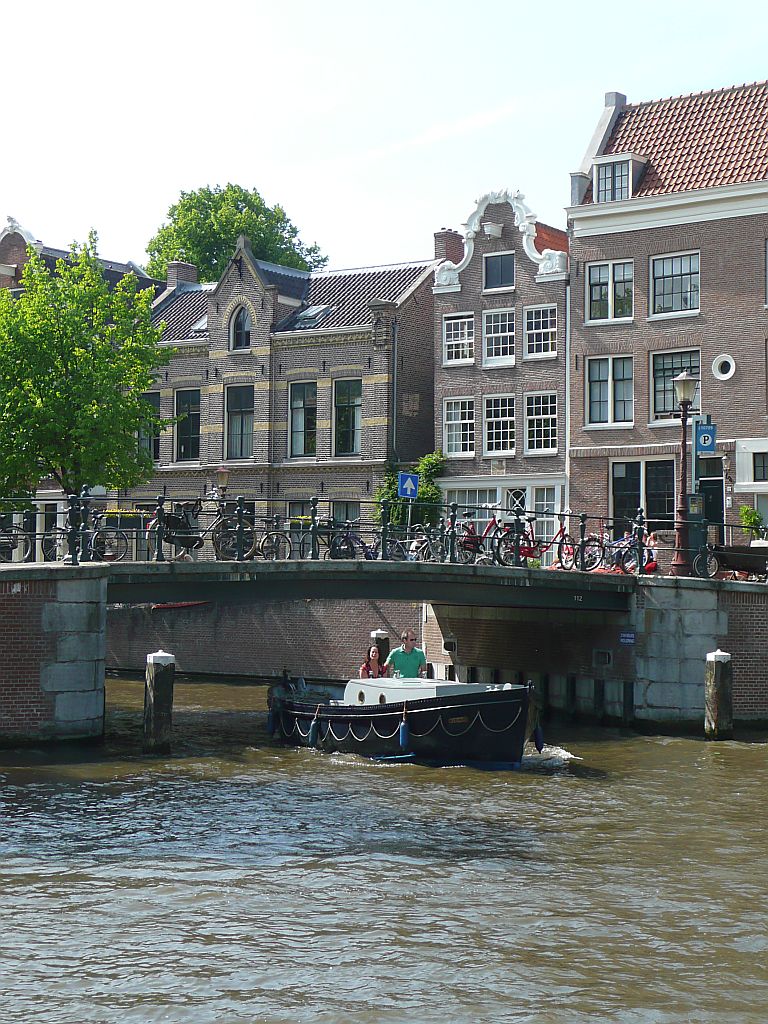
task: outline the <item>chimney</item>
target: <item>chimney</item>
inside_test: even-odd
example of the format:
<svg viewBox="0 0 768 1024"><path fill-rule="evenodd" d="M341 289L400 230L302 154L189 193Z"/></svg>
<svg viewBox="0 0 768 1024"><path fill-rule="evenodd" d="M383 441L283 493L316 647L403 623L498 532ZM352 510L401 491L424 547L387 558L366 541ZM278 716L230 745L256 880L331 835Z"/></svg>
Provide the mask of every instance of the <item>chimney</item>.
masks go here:
<svg viewBox="0 0 768 1024"><path fill-rule="evenodd" d="M167 268L167 288L172 290L179 282L198 283L198 271L196 265L180 261L173 261L168 263Z"/></svg>
<svg viewBox="0 0 768 1024"><path fill-rule="evenodd" d="M448 260L455 264L459 264L462 260L464 256L464 240L461 234L453 229L443 228L434 234L435 252L435 259L444 260Z"/></svg>

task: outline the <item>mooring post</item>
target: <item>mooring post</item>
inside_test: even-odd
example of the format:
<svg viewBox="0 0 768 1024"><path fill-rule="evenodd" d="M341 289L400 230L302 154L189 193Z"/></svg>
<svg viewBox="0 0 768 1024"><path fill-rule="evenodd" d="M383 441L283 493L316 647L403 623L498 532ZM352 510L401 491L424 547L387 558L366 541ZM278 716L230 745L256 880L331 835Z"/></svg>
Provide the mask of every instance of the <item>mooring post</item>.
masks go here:
<svg viewBox="0 0 768 1024"><path fill-rule="evenodd" d="M145 753L166 754L171 750L172 719L175 666L175 656L163 651L159 651L147 656L145 683L144 712L144 734L143 749Z"/></svg>
<svg viewBox="0 0 768 1024"><path fill-rule="evenodd" d="M722 740L733 738L733 722L732 689L733 678L731 654L718 650L706 654L705 685L705 735L707 739Z"/></svg>

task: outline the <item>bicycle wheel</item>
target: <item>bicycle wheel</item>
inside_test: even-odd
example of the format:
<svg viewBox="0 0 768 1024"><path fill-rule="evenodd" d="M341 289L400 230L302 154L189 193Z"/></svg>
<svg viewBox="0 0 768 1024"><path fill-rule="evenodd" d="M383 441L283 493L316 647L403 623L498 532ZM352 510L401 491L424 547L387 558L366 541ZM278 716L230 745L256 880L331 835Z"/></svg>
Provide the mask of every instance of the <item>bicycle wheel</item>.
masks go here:
<svg viewBox="0 0 768 1024"><path fill-rule="evenodd" d="M479 538L470 534L462 536L456 538L455 547L456 562L463 564L471 564L476 562L481 549Z"/></svg>
<svg viewBox="0 0 768 1024"><path fill-rule="evenodd" d="M31 551L31 539L20 527L12 526L0 531L0 561L5 562L18 561L22 562L27 560Z"/></svg>
<svg viewBox="0 0 768 1024"><path fill-rule="evenodd" d="M265 534L258 547L260 554L267 560L286 560L290 558L292 551L292 545L289 537L284 533L277 531L273 531Z"/></svg>
<svg viewBox="0 0 768 1024"><path fill-rule="evenodd" d="M510 567L515 567L515 537L514 532L510 531L504 533L499 536L496 546L495 553L496 560L501 564ZM519 567L527 567L528 555L531 549L529 540L525 535L519 538Z"/></svg>
<svg viewBox="0 0 768 1024"><path fill-rule="evenodd" d="M569 571L575 567L578 549L575 539L569 535L565 534L558 543L557 556L559 562L562 569Z"/></svg>
<svg viewBox="0 0 768 1024"><path fill-rule="evenodd" d="M238 528L238 521L236 515L225 518L214 527L211 537L215 555L218 560L237 560ZM252 525L244 521L242 537L242 552L245 559L253 558L258 548L257 535Z"/></svg>
<svg viewBox="0 0 768 1024"><path fill-rule="evenodd" d="M637 548L633 546L624 550L620 555L619 565L622 571L627 574L633 574L637 572L638 566ZM650 561L648 550L644 548L642 556L644 565Z"/></svg>
<svg viewBox="0 0 768 1024"><path fill-rule="evenodd" d="M602 565L605 557L605 550L601 541L596 537L587 537L584 543L584 561L583 570L588 572L592 571ZM573 564L566 567L571 568L582 569L581 558L580 544L572 538L567 537L569 544L573 545Z"/></svg>
<svg viewBox="0 0 768 1024"><path fill-rule="evenodd" d="M388 541L387 552L388 560L393 561L405 561L408 557L408 549L406 544L398 539Z"/></svg>
<svg viewBox="0 0 768 1024"><path fill-rule="evenodd" d="M94 561L113 562L122 560L126 557L129 548L128 537L122 530L111 527L106 527L98 530L92 535L91 544L91 556Z"/></svg>
<svg viewBox="0 0 768 1024"><path fill-rule="evenodd" d="M708 552L701 552L695 556L692 568L695 575L702 578L713 578L717 575L721 568L720 563L715 553L707 551Z"/></svg>
<svg viewBox="0 0 768 1024"><path fill-rule="evenodd" d="M354 541L351 535L346 535L340 534L332 537L329 547L329 558L334 559L338 559L351 560L357 557L357 549Z"/></svg>

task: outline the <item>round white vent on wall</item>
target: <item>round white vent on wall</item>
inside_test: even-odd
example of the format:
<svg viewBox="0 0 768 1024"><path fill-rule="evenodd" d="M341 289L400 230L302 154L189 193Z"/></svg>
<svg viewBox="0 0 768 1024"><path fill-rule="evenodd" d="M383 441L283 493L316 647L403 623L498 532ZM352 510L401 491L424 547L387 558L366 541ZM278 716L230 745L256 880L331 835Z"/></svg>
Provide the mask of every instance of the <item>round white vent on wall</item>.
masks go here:
<svg viewBox="0 0 768 1024"><path fill-rule="evenodd" d="M736 367L734 358L728 354L721 354L714 359L712 365L712 374L719 380L723 381L728 380L734 375Z"/></svg>

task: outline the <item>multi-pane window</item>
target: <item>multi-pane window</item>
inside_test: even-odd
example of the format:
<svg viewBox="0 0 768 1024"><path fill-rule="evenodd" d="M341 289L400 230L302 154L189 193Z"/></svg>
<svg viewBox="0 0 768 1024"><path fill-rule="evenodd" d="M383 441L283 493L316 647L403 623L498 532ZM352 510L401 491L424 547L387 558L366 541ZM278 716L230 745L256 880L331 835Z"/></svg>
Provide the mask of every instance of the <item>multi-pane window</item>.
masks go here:
<svg viewBox="0 0 768 1024"><path fill-rule="evenodd" d="M651 307L653 314L698 311L700 303L699 252L652 258Z"/></svg>
<svg viewBox="0 0 768 1024"><path fill-rule="evenodd" d="M633 315L633 262L609 262L589 265L587 277L587 321L623 319L631 319Z"/></svg>
<svg viewBox="0 0 768 1024"><path fill-rule="evenodd" d="M232 322L231 347L234 350L250 348L251 321L250 313L245 306L241 306L236 313Z"/></svg>
<svg viewBox="0 0 768 1024"><path fill-rule="evenodd" d="M515 317L514 310L501 310L499 311L485 311L483 318L484 342L484 361L486 365L497 363L513 363L515 354Z"/></svg>
<svg viewBox="0 0 768 1024"><path fill-rule="evenodd" d="M474 453L475 443L475 404L473 398L447 399L444 406L444 432L445 454L449 456L469 455Z"/></svg>
<svg viewBox="0 0 768 1024"><path fill-rule="evenodd" d="M533 307L525 309L525 351L526 357L533 357L557 354L557 306L551 306Z"/></svg>
<svg viewBox="0 0 768 1024"><path fill-rule="evenodd" d="M348 521L353 522L360 518L360 501L334 501L332 504L332 516L335 522L340 523L344 523Z"/></svg>
<svg viewBox="0 0 768 1024"><path fill-rule="evenodd" d="M600 203L630 198L630 161L618 161L597 165L597 202Z"/></svg>
<svg viewBox="0 0 768 1024"><path fill-rule="evenodd" d="M557 396L553 393L526 395L526 451L530 453L556 452L558 443L557 432Z"/></svg>
<svg viewBox="0 0 768 1024"><path fill-rule="evenodd" d="M200 389L189 389L177 391L175 397L175 414L178 419L176 426L176 461L195 461L199 459L200 451Z"/></svg>
<svg viewBox="0 0 768 1024"><path fill-rule="evenodd" d="M587 369L587 421L591 424L627 423L633 422L633 358L621 356L589 359Z"/></svg>
<svg viewBox="0 0 768 1024"><path fill-rule="evenodd" d="M227 438L226 459L251 459L253 454L254 389L251 385L239 385L226 388L226 426Z"/></svg>
<svg viewBox="0 0 768 1024"><path fill-rule="evenodd" d="M495 506L499 501L499 493L497 488L448 488L445 493L445 500L447 504L454 502L458 505L460 514L468 515L473 521L477 532L482 534L492 517L496 512L491 506Z"/></svg>
<svg viewBox="0 0 768 1024"><path fill-rule="evenodd" d="M644 510L648 530L671 529L674 522L675 492L675 465L674 460L657 460L618 462L613 463L611 473L611 491L614 525L614 538L620 537L640 508Z"/></svg>
<svg viewBox="0 0 768 1024"><path fill-rule="evenodd" d="M361 435L362 379L345 379L335 381L334 403L335 409L335 455L340 456L359 454L361 449Z"/></svg>
<svg viewBox="0 0 768 1024"><path fill-rule="evenodd" d="M768 481L768 453L764 452L755 452L753 455L753 478L755 482L764 482Z"/></svg>
<svg viewBox="0 0 768 1024"><path fill-rule="evenodd" d="M317 388L315 382L291 383L290 390L290 457L312 456L316 454L317 414Z"/></svg>
<svg viewBox="0 0 768 1024"><path fill-rule="evenodd" d="M533 487L533 507L536 517L535 527L537 536L541 539L544 547L550 544L556 532L555 506L556 496L555 486ZM548 566L553 564L556 551L552 547L542 552L541 561L542 566Z"/></svg>
<svg viewBox="0 0 768 1024"><path fill-rule="evenodd" d="M159 461L160 457L160 442L159 429L153 429L149 427L139 430L138 438L139 448L149 453L155 462ZM144 400L151 406L155 415L159 420L160 410L160 392L151 392L143 395Z"/></svg>
<svg viewBox="0 0 768 1024"><path fill-rule="evenodd" d="M506 253L486 255L484 259L484 290L489 290L513 287L515 274L514 253Z"/></svg>
<svg viewBox="0 0 768 1024"><path fill-rule="evenodd" d="M696 379L700 376L700 354L698 350L654 353L652 357L653 399L652 418L656 420L669 418L678 415L679 404L675 395L673 379L685 370ZM698 412L700 408L700 388L697 388L690 412Z"/></svg>
<svg viewBox="0 0 768 1024"><path fill-rule="evenodd" d="M508 454L514 454L515 446L515 401L513 395L494 395L485 398L484 418L485 434L484 452L489 455Z"/></svg>
<svg viewBox="0 0 768 1024"><path fill-rule="evenodd" d="M474 318L472 314L454 314L444 316L443 323L443 355L444 363L472 360L474 356Z"/></svg>

